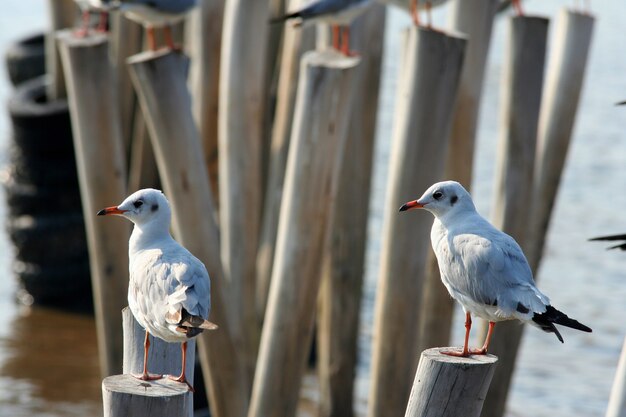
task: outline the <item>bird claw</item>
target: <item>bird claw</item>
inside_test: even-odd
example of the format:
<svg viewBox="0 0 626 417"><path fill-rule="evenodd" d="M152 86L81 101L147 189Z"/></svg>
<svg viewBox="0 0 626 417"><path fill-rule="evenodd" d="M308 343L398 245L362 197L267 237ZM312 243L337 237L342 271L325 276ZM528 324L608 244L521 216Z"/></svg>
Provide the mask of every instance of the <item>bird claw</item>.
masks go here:
<svg viewBox="0 0 626 417"><path fill-rule="evenodd" d="M462 349L460 350L450 350L440 351L440 353L446 355L456 357L468 357L470 353L471 352Z"/></svg>
<svg viewBox="0 0 626 417"><path fill-rule="evenodd" d="M479 355L486 355L487 353L487 349L483 347L484 348L476 349L470 349L469 352L470 354Z"/></svg>
<svg viewBox="0 0 626 417"><path fill-rule="evenodd" d="M163 375L157 374L143 373L141 374L131 374L133 377L141 380L146 381L158 380L163 378Z"/></svg>
<svg viewBox="0 0 626 417"><path fill-rule="evenodd" d="M172 376L167 377L171 380L182 383L186 384L189 389L189 391L194 392L195 392L195 390L192 385L188 382L186 378L181 376L178 377Z"/></svg>

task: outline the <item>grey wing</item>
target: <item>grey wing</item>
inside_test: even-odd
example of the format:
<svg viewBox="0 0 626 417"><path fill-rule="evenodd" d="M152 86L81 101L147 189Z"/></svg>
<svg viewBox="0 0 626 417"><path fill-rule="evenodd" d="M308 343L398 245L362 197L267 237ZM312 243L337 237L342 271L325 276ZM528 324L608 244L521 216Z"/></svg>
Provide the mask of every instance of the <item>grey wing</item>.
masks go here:
<svg viewBox="0 0 626 417"><path fill-rule="evenodd" d="M207 320L210 309L210 282L207 270L199 260L188 253L188 257L183 261L172 264L172 278L169 284L169 290L167 302L169 313L180 312L182 307L190 314Z"/></svg>
<svg viewBox="0 0 626 417"><path fill-rule="evenodd" d="M468 277L476 277L470 282L461 282L462 290L478 302L497 307L499 316L507 317L512 315L525 317L532 312L545 312L545 306L549 304L549 299L536 288L532 276L532 272L521 249L514 239L504 233L494 230L483 234L475 234L459 235L454 238L454 245L456 250L461 256L462 268L466 269Z"/></svg>
<svg viewBox="0 0 626 417"><path fill-rule="evenodd" d="M183 13L191 8L196 5L196 0L119 0L119 3L124 4L142 4L147 6L151 6L164 12L171 13Z"/></svg>
<svg viewBox="0 0 626 417"><path fill-rule="evenodd" d="M304 19L312 18L330 14L336 13L348 7L354 3L354 0L319 0L300 10L298 14Z"/></svg>

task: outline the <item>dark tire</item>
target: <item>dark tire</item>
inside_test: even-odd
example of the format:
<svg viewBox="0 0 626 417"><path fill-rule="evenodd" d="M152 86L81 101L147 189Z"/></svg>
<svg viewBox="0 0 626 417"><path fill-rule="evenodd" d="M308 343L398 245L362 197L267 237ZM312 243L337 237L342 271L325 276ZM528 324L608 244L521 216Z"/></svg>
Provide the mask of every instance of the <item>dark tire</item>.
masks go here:
<svg viewBox="0 0 626 417"><path fill-rule="evenodd" d="M25 153L15 146L9 148L9 155L10 165L6 172L17 182L20 183L32 184L39 187L53 186L77 190L79 187L76 163L73 154L67 155L58 155L55 157L51 155L31 154Z"/></svg>
<svg viewBox="0 0 626 417"><path fill-rule="evenodd" d="M18 86L8 102L8 109L12 122L14 143L21 152L28 155L37 154L44 154L53 157L57 155L74 155L71 126L67 100L47 101L46 92L46 86L48 82L45 75L26 82Z"/></svg>
<svg viewBox="0 0 626 417"><path fill-rule="evenodd" d="M5 54L5 60L10 81L14 86L26 81L45 74L45 41L44 34L40 33L20 39L9 47Z"/></svg>
<svg viewBox="0 0 626 417"><path fill-rule="evenodd" d="M16 258L22 262L35 263L43 267L49 266L53 268L57 265L80 262L88 258L88 253L83 217L81 212L62 215L35 217L26 215L12 218L7 221L7 232L16 249Z"/></svg>

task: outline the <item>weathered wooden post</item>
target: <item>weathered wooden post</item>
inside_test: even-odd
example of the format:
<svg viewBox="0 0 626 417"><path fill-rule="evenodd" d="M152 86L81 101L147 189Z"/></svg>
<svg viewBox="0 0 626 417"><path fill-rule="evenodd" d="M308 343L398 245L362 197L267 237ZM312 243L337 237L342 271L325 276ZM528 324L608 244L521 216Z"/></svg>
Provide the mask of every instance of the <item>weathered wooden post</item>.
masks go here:
<svg viewBox="0 0 626 417"><path fill-rule="evenodd" d="M47 86L46 97L50 101L67 97L67 95L63 70L59 53L56 41L56 31L74 26L78 13L78 9L74 0L48 0L48 7L51 26L45 37L45 55L46 73L51 77L51 81Z"/></svg>
<svg viewBox="0 0 626 417"><path fill-rule="evenodd" d="M546 73L545 88L542 96L532 194L529 221L526 225L526 242L522 244L536 280L538 267L551 211L553 205L571 134L580 93L593 25L593 17L564 10L558 17L555 32L555 39ZM494 376L494 381L484 405L483 417L501 417L504 412L516 354L523 330L516 325L507 330L506 324L497 330L492 344L494 353L506 351L508 356L502 362Z"/></svg>
<svg viewBox="0 0 626 417"><path fill-rule="evenodd" d="M499 0L464 0L452 2L449 24L450 29L456 32L466 34L468 41L459 87L458 98L455 106L450 137L444 178L456 180L469 190L471 186L475 141L487 56L489 50L493 23ZM432 252L429 255L426 279L423 286L420 319L419 351L435 346L444 346L448 344L454 307L454 302L441 282L436 258Z"/></svg>
<svg viewBox="0 0 626 417"><path fill-rule="evenodd" d="M204 152L205 163L207 167L214 197L218 200L218 108L220 63L222 36L222 25L225 1L220 0L201 0L198 6L193 10L185 27L189 53L191 60L189 79L190 90L192 95L192 107L194 119L198 127Z"/></svg>
<svg viewBox="0 0 626 417"><path fill-rule="evenodd" d="M172 204L174 231L181 243L206 264L212 283L212 307L211 320L220 325L220 330L200 336L198 350L209 392L210 404L216 416L241 417L246 414L249 385L241 356L241 336L240 323L229 316L225 302L227 298L219 256L219 240L214 205L198 132L192 116L190 95L186 85L186 57L174 52L161 51L141 53L128 59L130 74L147 122L164 189Z"/></svg>
<svg viewBox="0 0 626 417"><path fill-rule="evenodd" d="M137 322L129 308L123 308L122 314L124 339L123 350L123 374L141 374L143 370L145 330ZM150 347L148 357L148 372L161 375L165 378L169 376L177 376L181 373L182 356L180 343L168 343L151 335L150 340ZM196 343L195 339L188 340L186 362L186 377L194 386L195 353ZM193 417L193 396L188 394L186 408L188 417ZM148 390L152 391L151 381L144 385L144 395L154 396L152 392L149 395ZM170 415L184 416L182 409L176 409L176 413ZM136 383L142 385L142 380L135 379ZM181 385L186 387L186 383ZM133 415L129 413L125 415Z"/></svg>
<svg viewBox="0 0 626 417"><path fill-rule="evenodd" d="M122 366L122 341L121 310L127 304L128 266L128 240L130 229L128 222L103 222L94 215L99 209L121 202L126 196L126 181L125 158L122 142L119 114L116 110L117 99L113 85L113 73L108 54L108 37L100 33L83 38L75 37L72 30L65 30L57 33L66 79L80 189L88 243L101 368L104 376L120 373Z"/></svg>
<svg viewBox="0 0 626 417"><path fill-rule="evenodd" d="M626 417L626 340L625 338L617 369L610 395L607 410L605 417Z"/></svg>
<svg viewBox="0 0 626 417"><path fill-rule="evenodd" d="M433 348L422 352L406 410L405 417L455 417L459 416L470 417L479 417L498 359L495 355L475 355L465 358L453 357L440 353L442 348Z"/></svg>
<svg viewBox="0 0 626 417"><path fill-rule="evenodd" d="M315 315L315 308L321 275L319 265L330 219L330 212L337 185L338 174L346 137L353 93L355 69L360 59L344 56L332 51L307 53L303 58L286 175L284 195L277 238L277 245L267 311L262 336L248 417L286 417L295 415L301 378L310 345Z"/></svg>
<svg viewBox="0 0 626 417"><path fill-rule="evenodd" d="M398 209L403 203L418 196L433 183L442 179L452 116L466 43L465 39L422 28L411 27L408 31L405 51L397 88L396 111L385 211L379 285L376 300L370 398L368 417L402 415L409 394L410 384L416 365L416 350L421 286L424 280L426 259L430 246L429 234L433 218L426 216L407 217L398 215Z"/></svg>
<svg viewBox="0 0 626 417"><path fill-rule="evenodd" d="M249 374L253 375L260 332L256 320L255 297L255 266L262 205L261 157L264 128L266 103L265 66L268 30L268 1L231 0L225 3L220 77L218 134L219 160L220 223L221 257L225 276L229 289L227 303L231 318L242 323L244 334L244 353Z"/></svg>
<svg viewBox="0 0 626 417"><path fill-rule="evenodd" d="M102 385L104 412L104 417L125 417L129 416L138 417L142 416L159 417L186 416L193 414L193 409L189 408L191 393L186 385L174 381L167 378L147 382L141 381L128 374L110 376L104 379Z"/></svg>
<svg viewBox="0 0 626 417"><path fill-rule="evenodd" d="M384 37L379 35L385 31L385 5L377 5L369 10L354 23L351 33L354 48L360 52L361 64L356 68L355 93L343 160L341 164L337 194L332 208L333 214L329 229L329 237L323 256L321 284L318 309L317 333L318 359L317 363L320 391L319 417L341 416L346 417L353 415L353 396L357 359L357 341L362 293L370 187L376 128L376 116L378 108L378 96Z"/></svg>
<svg viewBox="0 0 626 417"><path fill-rule="evenodd" d="M271 278L279 216L283 193L283 188L289 145L298 81L300 60L304 52L313 48L315 31L314 26L297 28L288 22L284 27L283 42L277 91L275 114L273 123L267 180L265 187L265 193L256 264L257 281L256 300L258 322L262 323L265 313ZM290 0L288 10L294 10L301 4L302 0Z"/></svg>

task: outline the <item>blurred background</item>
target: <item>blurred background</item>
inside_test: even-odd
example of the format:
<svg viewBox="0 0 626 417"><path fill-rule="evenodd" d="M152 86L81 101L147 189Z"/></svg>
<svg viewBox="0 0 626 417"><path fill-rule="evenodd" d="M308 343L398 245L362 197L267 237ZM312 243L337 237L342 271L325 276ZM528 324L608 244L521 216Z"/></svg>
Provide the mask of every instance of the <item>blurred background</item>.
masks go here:
<svg viewBox="0 0 626 417"><path fill-rule="evenodd" d="M591 237L614 233L626 233L626 121L626 107L615 106L616 102L626 100L626 45L623 26L626 15L626 2L619 0L591 1L592 12L597 19L586 77L571 145L549 232L537 286L550 296L556 307L593 328L593 334L583 334L563 329L565 344L561 345L553 336L530 328L525 331L506 415L513 417L531 417L600 416L604 415L619 355L626 332L626 253L605 250L606 244L586 241ZM28 306L29 298L22 293L13 275L14 250L4 228L0 228L0 416L96 416L102 414L101 397L94 322L89 312L70 313L48 308ZM359 345L360 357L357 375L356 404L358 415L365 415L371 352L371 339L381 233L395 90L399 60L400 30L410 24L409 16L390 7L385 35L385 46L377 131L376 154L369 215L366 280ZM511 10L496 19L486 74L479 126L472 193L479 212L488 218L491 210L503 56L506 43L505 21ZM0 48L3 52L18 38L46 29L48 24L46 3L41 0L5 0L0 18ZM572 0L528 0L523 3L527 14L554 17L561 8L574 5ZM0 111L0 164L7 165L11 134L7 111ZM0 101L6 103L12 90L4 65L0 67ZM464 332L461 317L458 313L453 326L452 345L461 345ZM305 381L302 396L315 399L315 377L309 376ZM434 26L445 27L447 6L434 12ZM4 190L0 188L0 219L8 219ZM415 190L416 198L425 190Z"/></svg>

